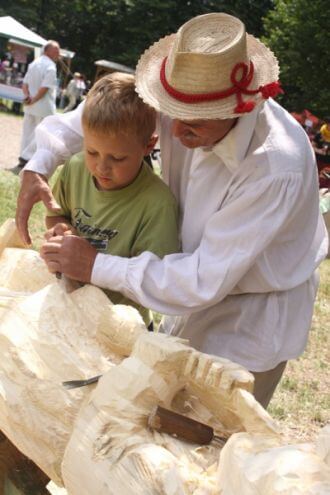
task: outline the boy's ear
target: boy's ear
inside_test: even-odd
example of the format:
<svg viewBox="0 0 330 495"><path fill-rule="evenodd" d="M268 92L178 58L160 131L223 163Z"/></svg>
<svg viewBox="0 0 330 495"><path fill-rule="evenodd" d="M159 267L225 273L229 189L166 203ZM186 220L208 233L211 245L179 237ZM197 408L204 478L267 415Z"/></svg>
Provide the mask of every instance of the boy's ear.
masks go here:
<svg viewBox="0 0 330 495"><path fill-rule="evenodd" d="M146 147L145 155L148 155L152 151L155 146L158 139L158 135L157 134L153 134L147 144Z"/></svg>

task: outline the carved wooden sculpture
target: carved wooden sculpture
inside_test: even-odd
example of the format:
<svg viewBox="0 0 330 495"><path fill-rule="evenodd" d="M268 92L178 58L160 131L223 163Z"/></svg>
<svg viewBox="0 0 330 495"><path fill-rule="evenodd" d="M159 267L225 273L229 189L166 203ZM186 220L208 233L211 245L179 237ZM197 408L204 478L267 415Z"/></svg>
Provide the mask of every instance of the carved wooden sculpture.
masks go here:
<svg viewBox="0 0 330 495"><path fill-rule="evenodd" d="M126 306L113 306L101 290L91 286L82 287L69 294L47 271L36 253L11 247L8 231L12 227L8 224L0 232L0 272L8 275L0 277L0 349L2 357L0 364L0 428L16 447L31 459L58 485L64 484L70 495L140 495L190 495L218 495L222 489L222 495L253 494L246 478L251 479L248 454L239 456L242 439L248 439L251 456L258 456L264 448L278 450L280 441L274 422L252 396L253 378L246 370L230 361L203 354L189 347L187 342L160 334L148 333L137 311ZM148 416L156 405L161 405L211 425L217 434L231 438L224 447L214 442L202 447L147 429ZM64 380L88 378L103 374L97 385L68 390L61 385ZM278 470L273 468L274 475L265 493L272 495L283 493L272 489L276 485ZM239 485L226 484L226 477L233 475L236 480L242 480ZM254 479L256 483L263 477L262 465ZM29 267L39 275L28 275Z"/></svg>

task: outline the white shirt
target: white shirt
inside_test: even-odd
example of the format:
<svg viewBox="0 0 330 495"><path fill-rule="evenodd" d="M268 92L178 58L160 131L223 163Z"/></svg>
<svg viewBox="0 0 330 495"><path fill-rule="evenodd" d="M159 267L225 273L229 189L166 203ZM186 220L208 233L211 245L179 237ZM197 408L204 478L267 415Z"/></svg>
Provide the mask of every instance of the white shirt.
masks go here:
<svg viewBox="0 0 330 495"><path fill-rule="evenodd" d="M27 72L23 80L24 83L28 85L31 97L34 97L38 92L41 87L49 88L44 96L34 104L24 106L24 113L42 117L49 115L54 114L56 110L56 88L57 84L56 73L56 64L47 55L42 55L30 64Z"/></svg>
<svg viewBox="0 0 330 495"><path fill-rule="evenodd" d="M327 252L327 233L318 207L318 184L314 155L305 132L282 107L270 100L239 119L237 124L224 139L210 150L186 148L170 134L171 119L161 116L161 141L163 176L179 202L181 214L182 253L168 255L162 261L149 251L130 259L101 254L97 255L92 274L92 284L116 290L156 311L173 316L165 320L163 327L167 332L190 340L190 344L204 352L225 357L241 364L252 371L262 371L274 368L278 363L298 356L305 347L310 326L317 287L315 270ZM46 149L40 149L26 168L49 175L61 154L63 159L81 144L80 108L65 119L56 117L46 119L39 127L39 144ZM60 140L51 136L55 129Z"/></svg>

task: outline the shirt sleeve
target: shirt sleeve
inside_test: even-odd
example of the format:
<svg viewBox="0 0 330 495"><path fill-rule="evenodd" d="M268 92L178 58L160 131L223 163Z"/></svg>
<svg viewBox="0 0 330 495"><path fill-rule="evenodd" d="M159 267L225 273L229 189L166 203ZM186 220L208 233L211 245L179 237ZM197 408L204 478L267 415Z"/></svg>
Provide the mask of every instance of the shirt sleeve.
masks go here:
<svg viewBox="0 0 330 495"><path fill-rule="evenodd" d="M54 67L49 67L46 71L44 75L43 79L41 83L41 87L53 88L56 87L56 68Z"/></svg>
<svg viewBox="0 0 330 495"><path fill-rule="evenodd" d="M249 185L243 190L238 189L231 199L218 212L214 213L206 224L199 247L192 253L170 254L161 260L151 253L143 253L137 257L129 259L101 254L97 255L92 274L92 283L101 287L117 290L146 307L164 314L182 315L200 310L219 302L227 296L254 264L263 251L270 245L280 232L287 228L300 203L299 195L303 194L303 178L297 173L288 173L280 176L263 179Z"/></svg>
<svg viewBox="0 0 330 495"><path fill-rule="evenodd" d="M28 69L23 79L23 84L27 84L28 85L30 81L30 76L29 69Z"/></svg>
<svg viewBox="0 0 330 495"><path fill-rule="evenodd" d="M35 134L36 136L37 150L24 168L24 171L32 171L42 174L48 178L53 174L57 166L62 164L74 154L82 150L83 144L83 134L81 122L81 118L84 102L82 102L74 111L63 114L58 114L46 117L37 127Z"/></svg>

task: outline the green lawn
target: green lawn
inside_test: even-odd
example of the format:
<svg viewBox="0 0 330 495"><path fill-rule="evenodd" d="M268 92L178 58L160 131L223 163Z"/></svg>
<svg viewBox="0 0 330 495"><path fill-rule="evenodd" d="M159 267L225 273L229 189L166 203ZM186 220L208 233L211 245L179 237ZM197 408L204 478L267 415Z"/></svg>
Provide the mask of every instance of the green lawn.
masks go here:
<svg viewBox="0 0 330 495"><path fill-rule="evenodd" d="M330 259L326 259L320 266L320 285L314 311L312 327L308 344L306 350L299 359L290 361L285 374L270 404L269 412L283 424L284 431L289 437L299 438L306 440L314 437L316 432L324 425L330 421L330 357L329 353L330 345Z"/></svg>
<svg viewBox="0 0 330 495"><path fill-rule="evenodd" d="M316 431L323 425L330 420L330 376L329 372L330 288L330 260L326 260L320 266L320 287L315 307L312 330L306 351L300 358L289 363L284 377L274 396L269 409L274 418L278 419L288 437L306 440L313 437ZM20 181L18 177L7 171L0 171L0 225L8 218L15 218L16 199ZM42 240L44 229L44 207L39 204L34 207L30 221L30 230L33 240L33 245L37 250Z"/></svg>

